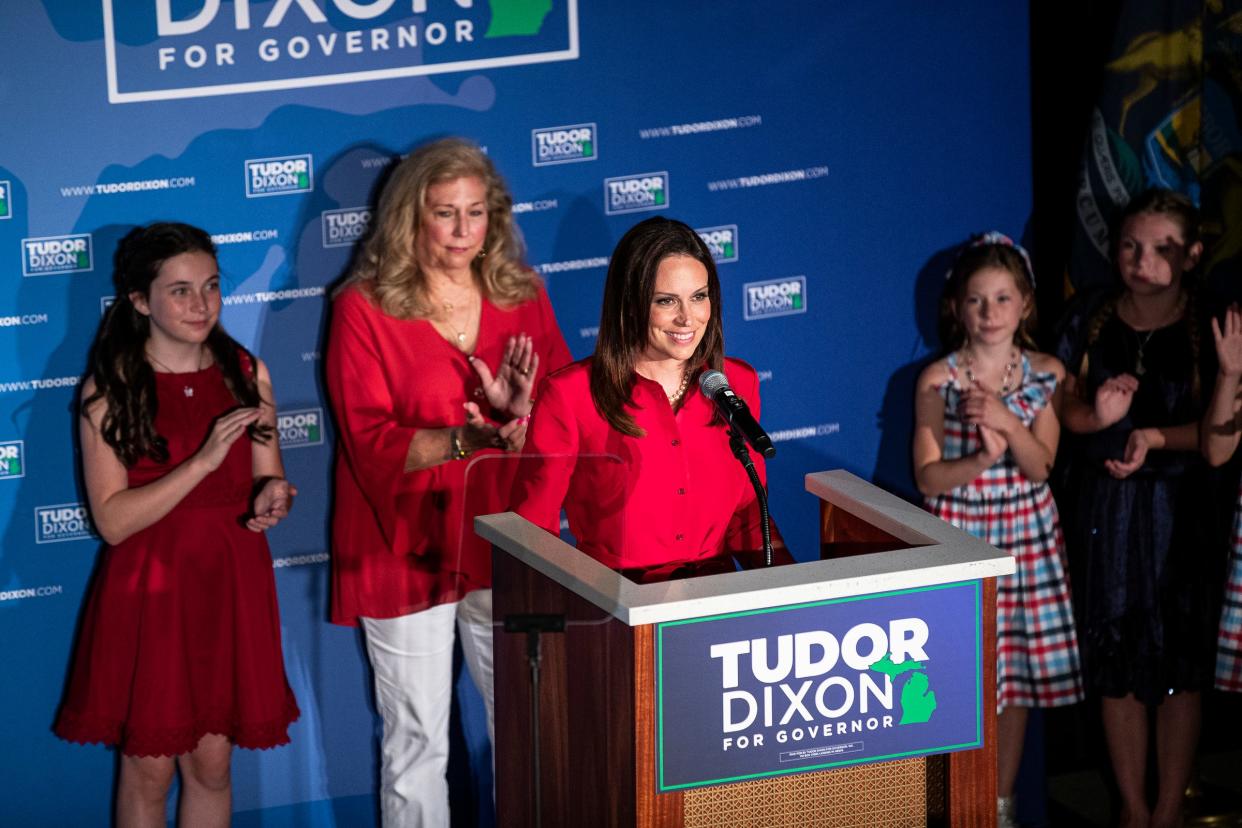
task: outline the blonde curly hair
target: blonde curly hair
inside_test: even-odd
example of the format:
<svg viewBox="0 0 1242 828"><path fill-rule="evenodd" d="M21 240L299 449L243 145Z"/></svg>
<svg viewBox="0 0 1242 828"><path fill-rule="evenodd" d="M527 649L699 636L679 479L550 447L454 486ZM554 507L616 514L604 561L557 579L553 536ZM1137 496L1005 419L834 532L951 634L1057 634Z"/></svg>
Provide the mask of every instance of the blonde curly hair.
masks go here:
<svg viewBox="0 0 1242 828"><path fill-rule="evenodd" d="M368 292L384 313L399 319L429 318L435 312L426 295L426 279L417 259L415 239L421 227L428 188L436 184L464 177L475 177L485 185L488 226L483 246L486 255L471 264L485 298L501 306L512 306L535 296L540 278L524 264L525 247L512 216L512 198L505 183L490 160L474 142L460 138L446 138L424 145L411 153L396 167L379 200L376 219L345 287L355 283Z"/></svg>

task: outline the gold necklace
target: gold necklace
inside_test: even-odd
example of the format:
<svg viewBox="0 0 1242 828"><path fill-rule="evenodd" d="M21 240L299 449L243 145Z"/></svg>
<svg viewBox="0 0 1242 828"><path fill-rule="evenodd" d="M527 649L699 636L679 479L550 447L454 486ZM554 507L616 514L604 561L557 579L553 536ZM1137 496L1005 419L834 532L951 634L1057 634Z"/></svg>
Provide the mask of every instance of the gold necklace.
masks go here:
<svg viewBox="0 0 1242 828"><path fill-rule="evenodd" d="M460 330L453 324L451 315L457 306L452 302L441 300L440 304L444 312L443 322L450 330L453 334L459 349L464 350L467 336L467 331L470 325L470 316L468 311L465 328ZM473 302L475 295L471 294L468 304L463 306L469 311L473 311Z"/></svg>
<svg viewBox="0 0 1242 828"><path fill-rule="evenodd" d="M1011 351L1010 357L1005 367L998 395L1003 396L1011 390L1011 384L1018 360L1018 353L1016 349ZM963 367L968 384L974 385L976 378L973 370L974 357L963 348Z"/></svg>

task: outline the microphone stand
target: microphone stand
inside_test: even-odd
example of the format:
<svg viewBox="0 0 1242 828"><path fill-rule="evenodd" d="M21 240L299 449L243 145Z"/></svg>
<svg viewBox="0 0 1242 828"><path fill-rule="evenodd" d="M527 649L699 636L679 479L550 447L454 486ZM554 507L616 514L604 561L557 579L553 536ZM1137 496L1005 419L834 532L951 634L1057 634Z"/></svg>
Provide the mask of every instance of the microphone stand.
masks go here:
<svg viewBox="0 0 1242 828"><path fill-rule="evenodd" d="M760 509L762 538L764 550L764 567L771 567L773 563L773 551L771 537L770 519L766 492L760 480L743 437L737 429L730 423L729 430L729 438L731 451L735 457L743 466L746 471L757 498Z"/></svg>
<svg viewBox="0 0 1242 828"><path fill-rule="evenodd" d="M504 631L511 633L526 633L526 650L531 682L531 702L530 706L531 724L531 758L533 798L533 819L535 828L542 826L540 739L540 689L541 633L556 633L565 631L565 616L558 614L511 614L504 617Z"/></svg>

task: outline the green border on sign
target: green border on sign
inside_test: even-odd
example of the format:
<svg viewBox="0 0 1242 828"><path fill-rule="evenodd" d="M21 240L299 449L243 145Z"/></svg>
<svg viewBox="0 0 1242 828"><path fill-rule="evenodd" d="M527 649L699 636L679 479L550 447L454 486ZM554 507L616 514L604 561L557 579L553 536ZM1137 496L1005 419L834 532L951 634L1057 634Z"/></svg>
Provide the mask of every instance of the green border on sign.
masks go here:
<svg viewBox="0 0 1242 828"><path fill-rule="evenodd" d="M780 607L751 610L658 623L655 638L655 667L657 687L657 785L659 792L664 792L787 775L817 770L872 763L978 747L982 745L982 631L981 580L972 580L824 600ZM973 586L973 599L976 609L974 613L976 676L976 734L975 741L872 757L859 761L842 761L673 785L664 785L664 761L663 738L664 734L662 656L662 636L665 628L749 616L777 613L820 606L869 600L893 596L958 588Z"/></svg>

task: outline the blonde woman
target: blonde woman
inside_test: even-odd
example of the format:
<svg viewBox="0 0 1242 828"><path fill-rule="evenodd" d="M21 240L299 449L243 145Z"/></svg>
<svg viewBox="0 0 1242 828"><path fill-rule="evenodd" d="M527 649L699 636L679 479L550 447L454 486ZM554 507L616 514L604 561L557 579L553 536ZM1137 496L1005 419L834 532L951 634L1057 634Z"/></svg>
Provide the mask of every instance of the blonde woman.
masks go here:
<svg viewBox="0 0 1242 828"><path fill-rule="evenodd" d="M335 296L326 357L327 384L338 432L332 535L332 622L363 627L374 676L377 707L383 719L381 809L384 826L447 826L449 822L446 779L453 643L456 628L470 672L487 705L489 734L493 733L490 547L471 531L473 515L506 509L511 464L479 460L521 450L536 380L571 360L539 278L523 262L523 247L511 216L512 199L490 160L472 142L447 138L419 148L398 166L380 198L375 226L348 281Z"/></svg>

